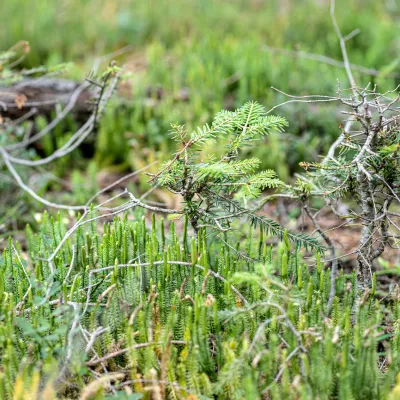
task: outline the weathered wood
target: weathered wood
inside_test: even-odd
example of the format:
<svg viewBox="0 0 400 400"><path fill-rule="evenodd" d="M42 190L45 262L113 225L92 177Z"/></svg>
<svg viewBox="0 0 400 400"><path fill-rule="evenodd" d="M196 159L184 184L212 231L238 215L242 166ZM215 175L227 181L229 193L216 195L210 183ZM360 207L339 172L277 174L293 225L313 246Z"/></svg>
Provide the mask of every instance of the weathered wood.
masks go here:
<svg viewBox="0 0 400 400"><path fill-rule="evenodd" d="M69 103L71 98L81 85L81 83L64 79L42 78L37 79L26 79L10 87L0 87L0 113L3 117L7 117L12 119L19 118L32 110L36 110L36 115L40 114L49 115L59 104L63 107ZM95 91L89 88L85 88L80 92L71 111L78 120L82 117L86 117L93 107L90 100L95 96Z"/></svg>

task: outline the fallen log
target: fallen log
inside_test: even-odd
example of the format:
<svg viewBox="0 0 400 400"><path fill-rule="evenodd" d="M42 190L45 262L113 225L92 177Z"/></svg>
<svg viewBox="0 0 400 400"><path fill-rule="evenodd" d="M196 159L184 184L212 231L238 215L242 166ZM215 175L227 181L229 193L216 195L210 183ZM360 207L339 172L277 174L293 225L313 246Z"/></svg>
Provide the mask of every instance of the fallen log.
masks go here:
<svg viewBox="0 0 400 400"><path fill-rule="evenodd" d="M0 115L6 118L15 119L20 118L29 113L33 115L49 115L59 106L63 107L72 102L71 114L78 120L86 118L93 108L91 101L97 93L86 83L81 83L65 79L51 78L40 78L38 79L25 79L12 86L6 87L0 86Z"/></svg>

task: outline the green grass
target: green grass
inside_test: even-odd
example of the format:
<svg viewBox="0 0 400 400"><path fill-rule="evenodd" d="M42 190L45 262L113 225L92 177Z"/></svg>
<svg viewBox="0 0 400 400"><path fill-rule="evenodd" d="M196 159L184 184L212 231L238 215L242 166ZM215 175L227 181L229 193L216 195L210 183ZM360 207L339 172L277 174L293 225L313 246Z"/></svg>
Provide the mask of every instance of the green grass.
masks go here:
<svg viewBox="0 0 400 400"><path fill-rule="evenodd" d="M148 219L136 211L101 226L95 220L82 226L61 242L77 216L64 214L52 218L42 212L33 219L32 201L17 202L14 186L2 179L0 191L8 196L1 222L19 228L24 217L35 221L18 244L16 232L1 233L3 253L0 259L0 399L26 399L85 398L166 399L396 399L400 388L395 379L400 367L400 345L399 338L400 298L397 289L389 296L375 288L359 294L354 273L340 273L336 281L336 294L332 310L327 310L330 281L323 254L308 253L242 224L222 240L204 229L194 238L186 222ZM95 177L100 168L121 171L140 168L155 160L164 161L173 152L169 124L184 123L188 131L211 121L214 114L222 109L233 109L252 99L270 108L287 99L270 86L295 95L336 93L338 78L345 88L348 84L344 70L302 58L266 51L265 46L310 52L341 59L340 48L330 20L327 1L220 1L202 0L112 1L95 0L25 1L8 0L2 5L0 47L5 50L21 39L30 40L32 49L23 66L52 65L71 60L77 62L68 75L80 79L88 73L95 57L132 43L133 51L120 59L133 74L127 81L124 97L117 98L105 114L97 131L81 152L76 152L51 168L51 172L71 183L70 189L40 173L40 194L71 204L81 204L99 189ZM344 35L359 27L361 32L347 43L351 62L376 69L383 74L378 78L353 72L359 84L378 83L381 91L395 88L400 79L387 76L398 71L399 10L389 8L389 2L337 0L337 18ZM261 169L273 168L284 182L297 168L298 161L318 159L339 132L338 123L341 117L333 106L288 105L273 112L286 117L290 125L285 133L271 134L264 142L244 155L261 158ZM40 145L44 156L69 139L77 124L69 120ZM86 352L91 334L102 327L107 329L94 339ZM148 190L145 176L140 176L137 190ZM99 383L114 380L114 391ZM21 169L23 180L29 180L28 171Z"/></svg>
<svg viewBox="0 0 400 400"><path fill-rule="evenodd" d="M342 56L337 38L330 20L328 2L304 1L242 1L218 2L214 1L158 0L147 2L131 0L107 1L67 1L51 2L44 0L29 2L10 0L3 5L1 19L4 35L0 39L0 47L4 49L21 39L29 40L33 50L27 60L27 65L54 64L65 61L75 61L78 66L71 71L73 76L83 77L90 70L94 57L131 44L133 52L122 58L134 74L130 81L132 96L118 105L103 122L96 150L96 158L100 166L119 165L135 167L155 157L160 158L171 145L167 135L171 123L185 123L189 130L210 120L217 111L224 108L235 108L249 100L257 100L269 108L285 100L284 96L271 90L271 85L294 95L309 94L333 95L337 88L337 78L347 88L348 82L344 69L305 59L266 51L265 46L316 53L341 60ZM399 80L386 77L398 71L399 12L375 1L339 0L336 7L338 20L344 35L359 27L360 33L347 42L350 62L374 68L383 73L381 77L365 76L353 71L360 85L378 82L381 91L395 87ZM316 158L324 152L338 133L338 117L331 107L301 107L291 104L277 111L288 118L291 127L282 141L273 137L257 151L264 162L264 169L280 164L279 176L284 178L297 169L297 162ZM139 161L134 155L143 147L147 149Z"/></svg>
<svg viewBox="0 0 400 400"><path fill-rule="evenodd" d="M373 288L359 297L355 287L355 275L340 275L336 280L337 293L331 313L326 310L330 285L329 270L325 270L318 254L305 263L302 252L285 242L274 248L251 228L246 239L228 237L230 247L201 231L196 239L181 224L165 229L163 220L154 218L150 222L135 212L136 217L117 218L100 232L94 222L83 226L58 247L67 230L61 215L54 220L45 214L39 233L35 234L27 228L28 252L22 253L17 243L10 241L1 259L0 300L1 315L0 324L0 392L0 398L25 398L28 389L34 400L40 376L42 390L47 387L48 398L55 398L55 393L65 398L75 398L94 378L116 373L119 385L129 386L137 398L148 399L161 394L161 398L222 399L284 399L334 398L343 399L387 399L394 384L400 361L398 334L399 300L395 295L380 302ZM107 329L97 337L86 355L85 351L91 334L102 327ZM88 398L101 399L109 392L98 386ZM260 262L251 262L239 255L244 253ZM43 260L54 254L58 246L52 265ZM145 389L151 380L154 388Z"/></svg>

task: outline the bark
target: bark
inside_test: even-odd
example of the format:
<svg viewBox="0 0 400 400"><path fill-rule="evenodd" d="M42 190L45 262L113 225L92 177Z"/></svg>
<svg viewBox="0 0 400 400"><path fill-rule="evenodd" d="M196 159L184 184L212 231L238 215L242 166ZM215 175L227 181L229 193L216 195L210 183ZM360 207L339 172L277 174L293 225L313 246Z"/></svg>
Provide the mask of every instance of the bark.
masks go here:
<svg viewBox="0 0 400 400"><path fill-rule="evenodd" d="M357 179L360 189L360 195L362 211L363 225L359 246L359 254L357 258L358 269L357 270L357 276L360 286L365 287L369 286L371 279L372 260L371 257L372 243L375 226L374 220L375 216L373 204L373 200L371 194L369 182L367 176L360 170L357 175Z"/></svg>

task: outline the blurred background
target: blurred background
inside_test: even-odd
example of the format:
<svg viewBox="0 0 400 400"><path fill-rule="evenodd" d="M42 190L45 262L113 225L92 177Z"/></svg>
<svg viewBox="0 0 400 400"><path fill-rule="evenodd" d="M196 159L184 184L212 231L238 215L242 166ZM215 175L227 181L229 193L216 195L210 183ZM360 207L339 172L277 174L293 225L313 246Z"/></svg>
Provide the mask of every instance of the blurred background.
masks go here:
<svg viewBox="0 0 400 400"><path fill-rule="evenodd" d="M233 109L250 100L257 100L269 108L286 100L285 96L271 89L272 86L292 95L307 95L312 94L335 95L339 80L342 88L350 86L343 66L340 45L329 16L329 0L237 0L223 1L201 0L47 0L2 0L0 16L0 48L5 51L20 40L29 40L31 51L20 67L53 66L68 62L63 78L82 80L88 75L96 58L124 48L116 59L120 65L125 65L125 78L95 135L76 152L60 160L44 173L40 171L29 180L37 191L74 204L86 201L88 196L123 173L140 168L156 160L170 158L173 144L168 134L171 123L185 123L189 130L212 120L213 114L223 108ZM380 91L395 88L400 82L400 0L337 0L336 16L344 37L348 34L347 47L355 79L359 85L378 84ZM340 133L339 124L341 117L335 105L317 105L291 103L274 111L288 118L289 126L285 133L268 137L264 146L258 146L255 155L262 159L264 168L274 168L282 179L290 179L299 168L298 162L317 160ZM43 140L38 150L41 156L50 154L73 134L80 122L70 120ZM146 191L146 176L138 183ZM37 120L38 126L47 122L40 116Z"/></svg>

